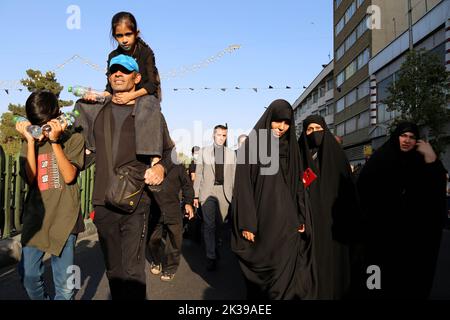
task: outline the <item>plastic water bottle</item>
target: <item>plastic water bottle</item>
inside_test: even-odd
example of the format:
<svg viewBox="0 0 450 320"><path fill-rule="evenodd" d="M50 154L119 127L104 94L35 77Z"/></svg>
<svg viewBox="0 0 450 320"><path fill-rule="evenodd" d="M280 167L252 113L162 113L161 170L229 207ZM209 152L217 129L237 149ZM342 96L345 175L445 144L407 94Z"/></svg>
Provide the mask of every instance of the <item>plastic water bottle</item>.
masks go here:
<svg viewBox="0 0 450 320"><path fill-rule="evenodd" d="M91 100L95 100L97 102L102 103L105 101L105 97L102 92L95 90L91 88L77 85L73 86L69 86L68 88L68 92L70 92L74 94L74 95L83 99Z"/></svg>
<svg viewBox="0 0 450 320"><path fill-rule="evenodd" d="M73 110L75 111L64 113L58 117L57 118L60 122L62 126L65 123L67 123L68 128L69 127L73 125L76 119L80 114L78 110Z"/></svg>
<svg viewBox="0 0 450 320"><path fill-rule="evenodd" d="M56 118L63 127L64 124L68 124L66 128L70 127L74 124L76 117L78 117L80 113L76 110L75 110L71 112L67 112L62 114ZM42 131L47 132L47 133L51 132L51 127L47 124L46 124L42 126Z"/></svg>
<svg viewBox="0 0 450 320"><path fill-rule="evenodd" d="M42 132L42 128L40 126L36 125L28 125L26 129L31 135L33 138L37 139L41 136ZM22 116L18 116L16 114L13 118L14 123L29 121L28 119Z"/></svg>

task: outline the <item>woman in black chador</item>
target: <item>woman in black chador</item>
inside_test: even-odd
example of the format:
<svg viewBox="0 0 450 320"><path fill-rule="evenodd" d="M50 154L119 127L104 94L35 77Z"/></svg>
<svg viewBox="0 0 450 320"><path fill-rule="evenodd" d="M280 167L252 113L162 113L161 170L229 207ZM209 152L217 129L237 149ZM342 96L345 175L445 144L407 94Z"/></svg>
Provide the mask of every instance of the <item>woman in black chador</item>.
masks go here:
<svg viewBox="0 0 450 320"><path fill-rule="evenodd" d="M367 214L368 228L366 235L366 266L375 265L379 267L381 288L368 291L370 298L427 299L432 287L434 273L439 250L442 231L446 216L445 169L428 142L419 139L419 130L415 124L408 122L401 122L384 145L377 150L362 169L358 181L358 188L363 208ZM377 285L376 280L372 284Z"/></svg>
<svg viewBox="0 0 450 320"><path fill-rule="evenodd" d="M292 106L286 100L274 100L257 123L247 139L238 151L233 200L233 225L232 248L238 257L240 265L247 282L248 299L293 299L302 297L302 286L298 278L301 265L301 232L304 228L298 197L301 191L299 149L296 141ZM269 161L267 154L272 156Z"/></svg>
<svg viewBox="0 0 450 320"><path fill-rule="evenodd" d="M311 280L306 299L339 299L347 297L350 289L350 246L356 241L360 214L355 185L349 163L341 147L329 130L322 116L313 115L306 118L303 122L303 131L299 139L300 153L302 157L301 166L301 172L305 189L304 195L306 236L309 241L307 251L305 255L308 259L308 274L306 278Z"/></svg>

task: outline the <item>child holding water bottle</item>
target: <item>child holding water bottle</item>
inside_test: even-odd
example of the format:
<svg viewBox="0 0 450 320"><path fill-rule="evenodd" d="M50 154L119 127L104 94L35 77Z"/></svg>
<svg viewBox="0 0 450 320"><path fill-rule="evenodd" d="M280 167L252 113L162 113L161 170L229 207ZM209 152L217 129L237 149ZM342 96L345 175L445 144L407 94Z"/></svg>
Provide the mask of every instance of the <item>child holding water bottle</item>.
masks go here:
<svg viewBox="0 0 450 320"><path fill-rule="evenodd" d="M80 190L77 179L80 170L84 164L84 139L80 133L73 133L65 129L68 124L57 119L61 115L57 97L49 91L38 91L31 94L26 102L26 112L28 121L17 121L16 129L26 141L23 147L20 159L20 173L30 187L24 206L23 215L23 227L21 239L23 249L19 269L22 282L30 299L35 300L44 300L49 299L43 280L44 268L43 260L45 253L50 254L55 290L54 300L70 300L74 298L74 288L70 284L69 277L73 274L70 269L74 264L74 251L77 234L85 230L81 213ZM41 128L48 125L48 130L44 130L36 140L27 129L30 125L35 125Z"/></svg>

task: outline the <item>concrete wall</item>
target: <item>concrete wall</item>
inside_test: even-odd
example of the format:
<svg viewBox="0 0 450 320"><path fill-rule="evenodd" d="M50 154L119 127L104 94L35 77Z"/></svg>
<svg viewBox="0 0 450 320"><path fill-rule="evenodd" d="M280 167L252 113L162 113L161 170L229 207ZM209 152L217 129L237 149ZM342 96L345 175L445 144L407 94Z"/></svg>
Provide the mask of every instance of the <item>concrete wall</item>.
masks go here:
<svg viewBox="0 0 450 320"><path fill-rule="evenodd" d="M380 19L381 25L381 29L374 29L372 32L372 56L374 56L399 36L408 30L408 0L372 0L372 5L380 7L381 11L381 15ZM414 24L424 16L429 11L443 0L411 0L412 10L412 23Z"/></svg>

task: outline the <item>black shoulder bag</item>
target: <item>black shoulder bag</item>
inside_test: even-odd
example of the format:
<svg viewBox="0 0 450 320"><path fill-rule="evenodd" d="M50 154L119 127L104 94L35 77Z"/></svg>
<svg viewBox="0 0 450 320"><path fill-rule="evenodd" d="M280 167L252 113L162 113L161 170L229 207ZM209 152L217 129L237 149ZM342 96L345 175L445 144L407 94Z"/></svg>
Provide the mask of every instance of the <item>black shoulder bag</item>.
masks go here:
<svg viewBox="0 0 450 320"><path fill-rule="evenodd" d="M111 110L110 106L106 106L104 113L104 124L105 146L108 168L108 172L112 172L114 173L105 193L105 204L121 210L122 211L130 214L135 211L142 195L145 185L144 178L142 172L131 164L121 166L115 169L112 164L112 152L111 129Z"/></svg>

